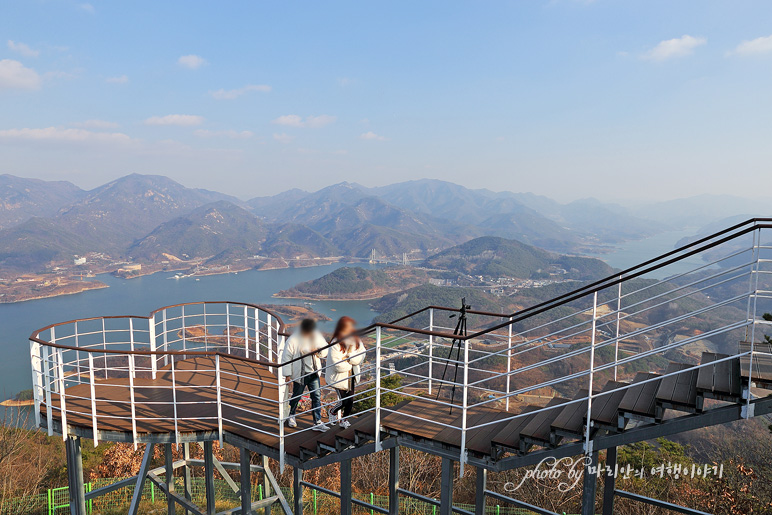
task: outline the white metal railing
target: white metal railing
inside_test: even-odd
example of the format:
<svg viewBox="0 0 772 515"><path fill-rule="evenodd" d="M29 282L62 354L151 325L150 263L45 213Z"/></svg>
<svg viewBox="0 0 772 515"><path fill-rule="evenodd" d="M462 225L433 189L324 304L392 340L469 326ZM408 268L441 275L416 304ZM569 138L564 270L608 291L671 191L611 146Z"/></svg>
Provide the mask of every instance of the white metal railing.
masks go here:
<svg viewBox="0 0 772 515"><path fill-rule="evenodd" d="M456 309L431 306L391 324L375 324L363 330L365 360L358 378L358 415L372 411L375 428L379 430L395 399L419 399L449 410L457 408L457 416L441 420L418 411L399 411L407 419L459 430L461 474L467 459L468 432L540 412L552 396L569 399L562 406L586 402L584 429L576 439L584 442L585 453L592 452L592 404L609 393L598 390L606 381L630 382L638 370L662 372L668 359L680 359L695 369L711 365L699 363L706 339L730 356L717 360L748 358L747 378L753 378L752 364L770 349L758 346L769 324L760 315L772 308L772 246L763 230L771 226L758 222L698 243L549 302L510 315L469 311L470 336L455 336L444 321L447 314L458 314ZM280 317L256 305L230 302L201 302L164 307L145 317L104 317L77 320L49 326L33 333L30 344L35 412L39 426L42 412L50 435L57 419L65 438L71 425L88 425L97 445L102 427L124 424L136 446L154 422L171 419L176 440L191 421L207 422L221 437L226 430L276 437L283 467L287 437L312 430L308 427L286 430L291 379L281 376L282 352L287 334ZM700 251L709 257L704 264L658 279L646 279L645 270L665 271ZM469 414L492 408L510 414L503 418L475 425ZM223 366L225 358L268 373L245 374ZM329 386L321 384L322 411L338 403ZM743 416L753 416L749 384L745 387ZM179 377L192 373L206 379L194 384ZM528 403L542 406L526 415L518 408ZM144 394L150 390L168 392L155 401ZM381 430L374 431L376 449L381 449ZM736 343L748 341L751 349L739 352ZM201 400L188 400L191 391L202 392ZM129 390L124 399L115 397L116 389ZM201 416L191 416L191 403L199 408ZM268 386L251 391L248 385ZM574 395L585 388L588 396Z"/></svg>

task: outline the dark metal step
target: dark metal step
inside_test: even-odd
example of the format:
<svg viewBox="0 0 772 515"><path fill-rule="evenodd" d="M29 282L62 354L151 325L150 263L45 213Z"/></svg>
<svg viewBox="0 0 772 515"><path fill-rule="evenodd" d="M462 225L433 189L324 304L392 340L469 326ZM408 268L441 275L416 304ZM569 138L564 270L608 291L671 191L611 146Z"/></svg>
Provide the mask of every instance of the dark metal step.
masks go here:
<svg viewBox="0 0 772 515"><path fill-rule="evenodd" d="M696 388L698 371L694 366L686 363L671 362L666 369L665 374L669 374L678 373L669 377L663 377L662 381L657 391L656 398L659 410L670 409L689 412L693 413L697 412L697 392ZM662 412L657 418L661 419Z"/></svg>
<svg viewBox="0 0 772 515"><path fill-rule="evenodd" d="M584 422L587 413L588 399L587 399L589 390L585 389L581 389L572 400L580 400L580 402L575 402L564 407L559 412L551 424L551 433L547 442L551 445L557 445L562 437L574 437L583 433Z"/></svg>
<svg viewBox="0 0 772 515"><path fill-rule="evenodd" d="M753 350L763 354L754 354L753 359L753 363L752 382L756 384L759 388L772 389L772 344L764 342L765 343L754 343ZM750 360L749 356L742 356L740 360L741 377L748 381ZM750 351L751 345L749 342L740 342L739 349L741 353Z"/></svg>
<svg viewBox="0 0 772 515"><path fill-rule="evenodd" d="M507 424L491 437L491 444L494 449L505 451L511 451L520 452L520 434L522 430L531 420L536 415L530 414L509 421ZM533 405L527 405L520 413L521 415L530 413L543 408L543 406Z"/></svg>
<svg viewBox="0 0 772 515"><path fill-rule="evenodd" d="M608 381L602 390L605 395L593 399L591 411L591 420L596 427L612 431L616 431L618 427L618 421L619 407L627 392L623 387L628 386L628 383L613 381Z"/></svg>
<svg viewBox="0 0 772 515"><path fill-rule="evenodd" d="M522 452L526 452L531 445L550 445L551 424L560 413L562 409L561 405L569 402L569 399L556 397L551 400L546 409L537 413L522 430L521 435L520 447ZM588 395L585 392L584 396Z"/></svg>
<svg viewBox="0 0 772 515"><path fill-rule="evenodd" d="M513 415L513 413L502 411L488 414L474 424L477 425L498 420L498 423L493 424L469 431L467 435L467 448L476 452L483 454L493 454L494 451L491 437L508 425L510 421L503 420Z"/></svg>
<svg viewBox="0 0 772 515"><path fill-rule="evenodd" d="M631 419L651 422L655 422L657 414L656 405L656 394L662 380L654 380L661 376L658 374L643 372L638 372L632 383L632 387L628 388L619 406L618 429L623 430L627 421ZM645 384L644 381L650 381Z"/></svg>
<svg viewBox="0 0 772 515"><path fill-rule="evenodd" d="M712 365L699 368L696 388L698 393L698 407L701 411L703 398L709 398L731 402L740 402L742 398L742 384L740 359L736 358L716 363L716 361L730 357L729 355L703 352L701 364L713 363Z"/></svg>

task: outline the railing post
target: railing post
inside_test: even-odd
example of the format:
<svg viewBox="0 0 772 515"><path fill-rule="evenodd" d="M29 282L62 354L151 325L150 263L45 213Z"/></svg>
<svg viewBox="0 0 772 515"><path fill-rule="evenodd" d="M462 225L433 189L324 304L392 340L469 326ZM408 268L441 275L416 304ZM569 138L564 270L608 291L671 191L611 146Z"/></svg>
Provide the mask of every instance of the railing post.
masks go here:
<svg viewBox="0 0 772 515"><path fill-rule="evenodd" d="M614 380L617 381L618 379L618 355L619 345L621 312L622 290L622 275L619 276L616 320L615 343L614 366Z"/></svg>
<svg viewBox="0 0 772 515"><path fill-rule="evenodd" d="M215 357L216 373L216 383L217 405L218 426L219 438L221 448L223 444L223 432L222 413L221 390L221 382L220 359L220 355L216 353Z"/></svg>
<svg viewBox="0 0 772 515"><path fill-rule="evenodd" d="M584 450L587 455L591 455L593 451L592 447L592 443L590 439L592 400L594 376L594 364L595 348L596 334L597 312L597 304L598 294L596 290L593 296L593 304L591 330L590 367L587 410L586 417L585 440Z"/></svg>
<svg viewBox="0 0 772 515"><path fill-rule="evenodd" d="M247 355L248 357L249 341L249 329L248 312L248 308L245 304L243 307L243 313L244 325L243 323L244 331L244 337L245 349L247 349Z"/></svg>
<svg viewBox="0 0 772 515"><path fill-rule="evenodd" d="M43 376L44 393L45 397L47 428L48 436L53 436L53 415L51 393L53 380L52 379L51 352L51 348L45 344L42 348L43 354L42 358L44 375Z"/></svg>
<svg viewBox="0 0 772 515"><path fill-rule="evenodd" d="M508 333L507 346L507 361L506 394L506 405L505 407L506 411L509 411L510 403L511 381L511 369L512 347L512 340L513 332L512 323L513 317L509 317Z"/></svg>
<svg viewBox="0 0 772 515"><path fill-rule="evenodd" d="M179 443L178 416L177 396L176 387L176 379L175 362L172 356L171 365L171 375L172 389L173 411L174 423L175 439L175 443Z"/></svg>
<svg viewBox="0 0 772 515"><path fill-rule="evenodd" d="M75 351L76 357L75 359L78 384L82 384L81 373L80 354L80 350ZM78 323L77 319L74 323L74 339L75 347L78 348L79 346L79 336Z"/></svg>
<svg viewBox="0 0 772 515"><path fill-rule="evenodd" d="M752 396L751 393L751 386L753 382L753 362L755 342L756 319L759 277L761 242L761 229L754 232L754 248L756 256L756 260L755 265L752 269L752 275L755 274L754 285L751 293L753 297L752 306L752 310L750 314L752 320L751 325L750 350L749 359L748 384L748 393L745 406L742 411L743 418L750 418L754 416L754 411L755 405L751 403Z"/></svg>
<svg viewBox="0 0 772 515"><path fill-rule="evenodd" d="M162 323L163 337L164 362L164 366L168 365L168 354L166 354L168 351L167 327L167 309L163 309L162 313L163 313Z"/></svg>
<svg viewBox="0 0 772 515"><path fill-rule="evenodd" d="M433 374L433 346L434 336L430 334L429 337L429 369L428 374L429 378L428 387L428 392L430 396L432 394ZM429 312L429 331L434 331L434 309L430 307Z"/></svg>
<svg viewBox="0 0 772 515"><path fill-rule="evenodd" d="M157 351L156 338L156 330L155 313L149 319L149 342L151 354L151 373L152 379L156 379L157 371L157 355L154 353Z"/></svg>
<svg viewBox="0 0 772 515"><path fill-rule="evenodd" d="M57 372L59 388L61 414L62 434L63 440L67 441L68 433L68 429L66 417L65 386L63 367L62 349L55 349Z"/></svg>
<svg viewBox="0 0 772 515"><path fill-rule="evenodd" d="M131 415L132 429L134 449L137 450L137 440L136 417L135 392L134 387L134 361L135 357L133 353L128 356L129 360L129 370L130 402Z"/></svg>
<svg viewBox="0 0 772 515"><path fill-rule="evenodd" d="M285 379L282 375L281 368L279 368L277 372L278 390L278 410L279 416L278 420L279 424L279 458L280 472L283 473L285 465L285 429L284 425L285 421L285 405L286 389L287 387Z"/></svg>
<svg viewBox="0 0 772 515"><path fill-rule="evenodd" d="M89 373L91 403L92 428L94 447L98 447L98 437L97 416L95 386L94 361L92 353L88 351Z"/></svg>
<svg viewBox="0 0 772 515"><path fill-rule="evenodd" d="M105 324L105 320L103 317L101 320L102 332L103 350L107 351L107 334ZM108 379L108 356L106 351L103 357L104 357L104 365L105 379Z"/></svg>
<svg viewBox="0 0 772 515"><path fill-rule="evenodd" d="M381 441L381 428L380 424L381 416L381 339L381 328L379 325L376 329L376 350L375 365L376 369L375 402L375 451L379 451L382 450Z"/></svg>
<svg viewBox="0 0 772 515"><path fill-rule="evenodd" d="M133 318L129 318L129 330L130 346L130 350L133 352L135 349L134 334L134 330L133 328L134 324L134 320Z"/></svg>
<svg viewBox="0 0 772 515"><path fill-rule="evenodd" d="M461 439L459 466L459 471L460 477L463 477L465 464L467 461L466 436L467 430L468 394L469 351L469 339L464 339L464 362L462 400L462 416Z"/></svg>
<svg viewBox="0 0 772 515"><path fill-rule="evenodd" d="M30 340L30 352L32 373L32 377L35 421L36 427L40 427L41 417L40 419L41 398L44 394L42 372L42 364L41 347L39 343L33 340Z"/></svg>
<svg viewBox="0 0 772 515"><path fill-rule="evenodd" d="M185 307L184 304L181 308L181 326L182 342L183 352L186 351L186 332L185 311ZM183 356L185 360L188 356Z"/></svg>
<svg viewBox="0 0 772 515"><path fill-rule="evenodd" d="M226 328L227 346L228 354L231 354L231 342L230 321L230 310L229 308L230 304L226 302ZM248 350L247 348L246 357L249 358Z"/></svg>
<svg viewBox="0 0 772 515"><path fill-rule="evenodd" d="M271 356L273 335L272 326L273 322L273 318L270 314L266 314L266 325L265 327L267 335L266 342L266 357L270 362ZM260 358L259 347L259 339L257 344L258 354L258 359ZM256 309L256 320L258 317ZM256 326L256 332L257 330L257 324Z"/></svg>
<svg viewBox="0 0 772 515"><path fill-rule="evenodd" d="M205 301L203 304L202 302L203 316L204 336L205 350L208 351L208 330L206 308L207 305Z"/></svg>
<svg viewBox="0 0 772 515"><path fill-rule="evenodd" d="M260 359L260 311L255 307L255 359ZM271 315L265 314L265 331L267 336L266 341L267 342L271 341ZM266 349L268 346L268 342L266 344Z"/></svg>

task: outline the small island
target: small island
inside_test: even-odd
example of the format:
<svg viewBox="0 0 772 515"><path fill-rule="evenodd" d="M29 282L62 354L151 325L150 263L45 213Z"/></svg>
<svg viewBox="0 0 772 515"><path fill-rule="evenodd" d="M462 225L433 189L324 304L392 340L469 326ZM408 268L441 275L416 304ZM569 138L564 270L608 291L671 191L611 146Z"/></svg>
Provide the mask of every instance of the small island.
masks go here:
<svg viewBox="0 0 772 515"><path fill-rule="evenodd" d="M108 288L107 284L97 280L85 280L75 277L47 274L25 274L10 280L0 281L0 303L10 303L74 294L96 289Z"/></svg>
<svg viewBox="0 0 772 515"><path fill-rule="evenodd" d="M34 405L34 398L32 389L28 389L22 391L15 395L12 399L8 399L4 401L0 402L0 405L7 407L18 407Z"/></svg>
<svg viewBox="0 0 772 515"><path fill-rule="evenodd" d="M425 271L416 268L398 267L379 269L370 269L359 267L342 267L319 278L301 283L290 289L278 292L274 297L313 300L370 300L420 285L428 281L428 277Z"/></svg>

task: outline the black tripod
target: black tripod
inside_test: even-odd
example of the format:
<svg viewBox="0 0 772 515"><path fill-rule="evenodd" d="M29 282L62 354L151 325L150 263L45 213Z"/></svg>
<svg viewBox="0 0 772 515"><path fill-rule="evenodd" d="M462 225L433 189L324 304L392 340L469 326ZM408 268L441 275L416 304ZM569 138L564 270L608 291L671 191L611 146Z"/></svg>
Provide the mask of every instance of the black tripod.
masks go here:
<svg viewBox="0 0 772 515"><path fill-rule="evenodd" d="M466 304L465 297L463 297L458 319L453 335L457 338L453 338L442 376L444 382L450 360L452 360L454 347L456 351L455 367L454 376L451 394L450 409L450 414L452 414L453 403L455 394L457 380L458 368L460 358L462 337L467 337L467 310L472 307ZM438 388L437 399L439 399L443 383L441 382ZM457 315L453 314L448 318L453 318Z"/></svg>

